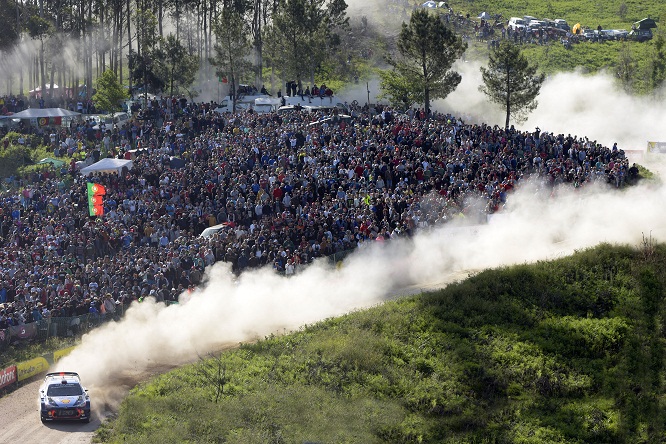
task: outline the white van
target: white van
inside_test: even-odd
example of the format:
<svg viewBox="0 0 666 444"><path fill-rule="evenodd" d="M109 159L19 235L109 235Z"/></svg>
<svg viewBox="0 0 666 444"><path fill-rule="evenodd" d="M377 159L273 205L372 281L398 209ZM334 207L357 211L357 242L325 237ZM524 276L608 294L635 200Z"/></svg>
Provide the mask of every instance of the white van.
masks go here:
<svg viewBox="0 0 666 444"><path fill-rule="evenodd" d="M98 129L111 130L114 124L120 128L130 120L130 115L125 112L115 112L117 113L95 117L94 116L94 120L100 122L92 128L96 130Z"/></svg>
<svg viewBox="0 0 666 444"><path fill-rule="evenodd" d="M527 22L522 18L516 17L512 17L508 22L508 27L510 27L514 29L515 30L521 30L527 26Z"/></svg>

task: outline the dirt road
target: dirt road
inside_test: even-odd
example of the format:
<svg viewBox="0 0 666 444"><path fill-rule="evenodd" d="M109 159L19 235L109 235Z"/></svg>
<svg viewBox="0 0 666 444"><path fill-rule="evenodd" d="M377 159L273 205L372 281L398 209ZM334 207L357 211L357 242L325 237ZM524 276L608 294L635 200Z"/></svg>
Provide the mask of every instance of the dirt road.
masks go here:
<svg viewBox="0 0 666 444"><path fill-rule="evenodd" d="M155 364L147 371L126 370L124 374L117 377L110 386L113 390L90 389L92 412L92 418L89 424L71 423L41 423L39 415L38 391L43 379L39 378L0 399L0 444L65 444L90 443L95 432L104 420L113 413L116 407L127 394L131 388L157 374L164 373L186 362L178 364ZM391 292L385 299L393 299L402 296L440 288L453 281L466 278L469 272L460 272L451 274L445 281L415 285ZM237 344L219 344L219 350L224 350L237 346Z"/></svg>
<svg viewBox="0 0 666 444"><path fill-rule="evenodd" d="M54 423L42 424L39 417L38 391L42 381L39 379L28 384L0 399L0 443L6 444L17 443L35 444L48 443L52 444L79 443L90 443L94 432L101 424L100 418L96 413L89 424L69 423Z"/></svg>
<svg viewBox="0 0 666 444"><path fill-rule="evenodd" d="M0 444L69 444L90 443L95 432L104 420L113 414L120 402L128 393L130 389L141 382L145 381L158 374L166 372L186 363L182 362L178 364L155 364L149 370L143 371L128 370L115 378L110 385L111 389L90 388L89 393L91 397L92 417L90 423L86 424L75 422L42 423L39 416L38 390L42 382L41 377L0 399ZM220 349L229 349L228 345Z"/></svg>

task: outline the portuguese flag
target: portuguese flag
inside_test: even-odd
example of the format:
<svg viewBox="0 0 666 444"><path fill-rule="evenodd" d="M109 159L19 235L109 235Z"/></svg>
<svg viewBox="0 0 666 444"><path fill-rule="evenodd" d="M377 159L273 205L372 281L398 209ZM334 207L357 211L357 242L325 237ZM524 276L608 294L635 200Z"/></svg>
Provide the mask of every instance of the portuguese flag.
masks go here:
<svg viewBox="0 0 666 444"><path fill-rule="evenodd" d="M106 193L105 187L99 184L92 183L88 182L87 185L88 196L89 216L102 216L104 213L103 201L103 197Z"/></svg>

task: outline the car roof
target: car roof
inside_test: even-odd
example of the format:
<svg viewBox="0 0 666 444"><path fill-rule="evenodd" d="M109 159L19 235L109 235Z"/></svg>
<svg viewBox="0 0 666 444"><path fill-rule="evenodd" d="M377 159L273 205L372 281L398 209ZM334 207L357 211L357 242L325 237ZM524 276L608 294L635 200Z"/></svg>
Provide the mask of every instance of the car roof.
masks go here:
<svg viewBox="0 0 666 444"><path fill-rule="evenodd" d="M67 384L73 384L77 383L80 384L80 378L78 374L74 372L56 372L54 373L48 373L45 377L44 381L45 385L57 384L61 384L64 382Z"/></svg>

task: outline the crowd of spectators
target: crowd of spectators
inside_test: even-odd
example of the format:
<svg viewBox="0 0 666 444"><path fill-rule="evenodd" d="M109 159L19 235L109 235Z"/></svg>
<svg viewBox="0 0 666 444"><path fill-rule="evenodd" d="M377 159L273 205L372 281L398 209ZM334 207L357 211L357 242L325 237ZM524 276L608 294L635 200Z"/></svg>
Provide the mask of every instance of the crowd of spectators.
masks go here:
<svg viewBox="0 0 666 444"><path fill-rule="evenodd" d="M369 242L386 242L464 216L477 222L486 214L501 210L509 192L528 176L538 177L546 187L560 184L576 187L599 180L621 188L639 174L616 145L609 148L583 137L535 131L530 132L462 122L461 118L414 109L400 114L385 106L353 110L351 118L340 113L301 112L259 114L252 112L218 115L215 104L163 98L152 101L146 111L123 126L93 131L91 122L82 121L56 131L42 132L56 154L83 159L87 165L105 156L133 159L133 167L119 174L105 173L82 177L73 160L60 168L48 167L4 180L6 190L0 194L0 329L49 317L66 317L89 313L101 316L113 315L118 307L149 296L161 301L176 301L179 294L204 283L206 268L217 262L228 262L234 273L266 265L289 276L317 258L351 250ZM88 217L86 182L100 183L106 188L104 216ZM220 231L209 237L201 237L202 230L222 224ZM173 158L183 159L175 168Z"/></svg>

